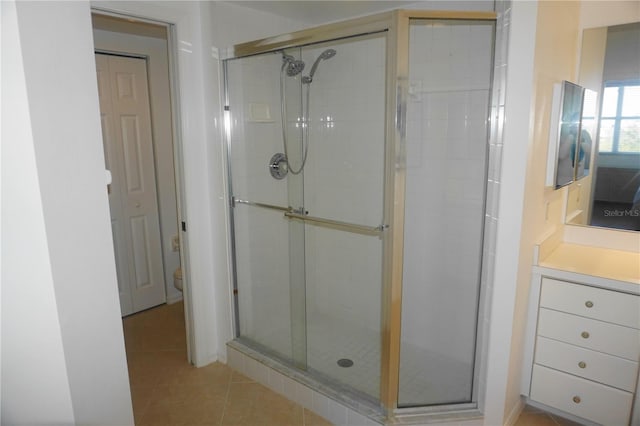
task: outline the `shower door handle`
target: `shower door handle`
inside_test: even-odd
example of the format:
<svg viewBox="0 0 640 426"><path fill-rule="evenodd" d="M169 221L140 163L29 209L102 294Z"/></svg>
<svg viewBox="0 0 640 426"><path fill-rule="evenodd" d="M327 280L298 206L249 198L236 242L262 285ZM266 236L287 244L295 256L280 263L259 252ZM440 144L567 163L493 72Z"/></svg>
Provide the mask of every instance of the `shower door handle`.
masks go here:
<svg viewBox="0 0 640 426"><path fill-rule="evenodd" d="M327 219L290 212L285 212L283 216L293 219L297 219L315 224L324 225L329 227L366 235L380 236L384 230L389 227L386 225L380 225L375 227Z"/></svg>
<svg viewBox="0 0 640 426"><path fill-rule="evenodd" d="M232 205L234 208L236 204L243 204L258 207L279 211L290 212L294 210L290 207L285 207L269 204L239 199L232 197Z"/></svg>

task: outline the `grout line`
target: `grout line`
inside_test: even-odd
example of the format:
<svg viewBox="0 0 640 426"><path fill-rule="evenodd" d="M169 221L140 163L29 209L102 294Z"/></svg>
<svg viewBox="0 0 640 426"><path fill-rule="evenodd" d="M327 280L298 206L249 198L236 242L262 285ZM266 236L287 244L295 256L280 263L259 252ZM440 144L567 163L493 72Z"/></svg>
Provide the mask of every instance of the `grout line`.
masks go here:
<svg viewBox="0 0 640 426"><path fill-rule="evenodd" d="M561 422L560 424L556 419L555 416L552 415L548 413L545 413L555 424L561 426Z"/></svg>
<svg viewBox="0 0 640 426"><path fill-rule="evenodd" d="M232 370L230 374L229 375L227 386L227 391L225 396L225 400L223 406L222 414L220 420L220 426L222 426L222 425L224 421L224 417L226 413L226 410L229 399L231 384L232 384L233 370L229 369Z"/></svg>

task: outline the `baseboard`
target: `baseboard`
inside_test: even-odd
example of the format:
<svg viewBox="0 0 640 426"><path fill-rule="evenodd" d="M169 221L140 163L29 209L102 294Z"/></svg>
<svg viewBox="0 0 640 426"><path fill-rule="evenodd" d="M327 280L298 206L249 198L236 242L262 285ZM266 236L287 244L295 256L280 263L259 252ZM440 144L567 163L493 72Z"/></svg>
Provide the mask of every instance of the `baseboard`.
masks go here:
<svg viewBox="0 0 640 426"><path fill-rule="evenodd" d="M183 300L183 298L182 294L178 294L176 295L168 296L166 299L166 304L170 305L181 301Z"/></svg>
<svg viewBox="0 0 640 426"><path fill-rule="evenodd" d="M525 404L522 398L520 398L517 403L513 407L505 421L505 426L512 426L515 424L523 410L525 406Z"/></svg>
<svg viewBox="0 0 640 426"><path fill-rule="evenodd" d="M204 360L200 361L196 360L194 362L194 366L198 368L206 366L215 362L219 361L219 358L217 354L207 356Z"/></svg>

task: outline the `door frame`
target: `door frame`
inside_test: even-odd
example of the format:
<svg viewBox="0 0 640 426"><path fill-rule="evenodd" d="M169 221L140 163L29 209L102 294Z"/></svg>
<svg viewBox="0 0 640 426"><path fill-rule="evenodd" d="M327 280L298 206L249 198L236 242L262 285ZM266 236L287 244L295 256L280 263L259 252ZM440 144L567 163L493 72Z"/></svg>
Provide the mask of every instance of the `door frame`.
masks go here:
<svg viewBox="0 0 640 426"><path fill-rule="evenodd" d="M186 205L184 185L184 160L182 154L182 133L178 73L176 24L159 20L135 16L124 13L115 12L91 6L91 14L103 15L127 20L133 23L146 23L165 27L167 32L167 56L169 67L168 71L172 129L174 173L176 196L176 205L178 217L178 233L180 245L179 253L183 284L183 296L187 351L187 360L192 364L197 364L195 357L196 347L193 319L193 307L191 295L188 289L189 271L189 258L187 236L185 231L186 213L184 207ZM129 57L140 58L148 60L147 56L125 52L115 52L94 48L95 54L100 53ZM166 287L165 289L165 304L166 302ZM157 185L157 176L155 184Z"/></svg>

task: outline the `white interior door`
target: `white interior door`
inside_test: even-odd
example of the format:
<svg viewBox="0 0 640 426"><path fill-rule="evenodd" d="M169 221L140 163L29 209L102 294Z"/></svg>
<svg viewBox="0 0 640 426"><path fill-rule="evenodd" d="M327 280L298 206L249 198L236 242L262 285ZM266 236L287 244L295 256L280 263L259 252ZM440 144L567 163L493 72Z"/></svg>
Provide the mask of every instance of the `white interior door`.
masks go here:
<svg viewBox="0 0 640 426"><path fill-rule="evenodd" d="M146 64L145 59L96 54L96 63L106 167L112 173L112 182L109 188L109 199L122 315L128 315L164 303L166 299L158 209Z"/></svg>

